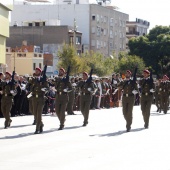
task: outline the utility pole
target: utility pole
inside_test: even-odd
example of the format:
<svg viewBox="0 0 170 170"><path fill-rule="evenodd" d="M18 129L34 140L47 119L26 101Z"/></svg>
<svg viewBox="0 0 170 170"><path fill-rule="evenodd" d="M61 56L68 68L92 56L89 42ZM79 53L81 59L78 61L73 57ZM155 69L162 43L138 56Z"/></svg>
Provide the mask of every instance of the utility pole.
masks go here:
<svg viewBox="0 0 170 170"><path fill-rule="evenodd" d="M76 19L74 17L74 26L73 30L74 36L74 46L76 49L76 34L77 28L76 23Z"/></svg>

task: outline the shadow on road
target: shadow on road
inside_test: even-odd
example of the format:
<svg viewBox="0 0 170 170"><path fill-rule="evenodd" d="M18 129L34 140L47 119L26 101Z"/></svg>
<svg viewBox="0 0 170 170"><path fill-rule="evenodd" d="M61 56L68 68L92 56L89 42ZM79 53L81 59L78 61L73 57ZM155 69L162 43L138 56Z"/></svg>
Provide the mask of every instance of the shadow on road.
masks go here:
<svg viewBox="0 0 170 170"><path fill-rule="evenodd" d="M92 137L96 136L103 137L108 136L106 137L118 136L124 134L125 133L136 132L146 129L144 128L139 128L135 129L131 129L131 131L130 132L126 132L124 129L124 131L120 131L112 133L102 134L100 134L88 135Z"/></svg>
<svg viewBox="0 0 170 170"><path fill-rule="evenodd" d="M152 116L160 116L167 115L163 113L153 112L149 114Z"/></svg>

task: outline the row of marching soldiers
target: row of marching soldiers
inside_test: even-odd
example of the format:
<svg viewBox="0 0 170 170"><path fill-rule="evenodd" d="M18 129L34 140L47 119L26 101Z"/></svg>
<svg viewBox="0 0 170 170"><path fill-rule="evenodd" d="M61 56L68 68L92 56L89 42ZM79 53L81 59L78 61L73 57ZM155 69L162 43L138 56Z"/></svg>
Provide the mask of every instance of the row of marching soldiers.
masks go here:
<svg viewBox="0 0 170 170"><path fill-rule="evenodd" d="M56 112L58 118L60 123L59 130L63 129L65 125L65 115L66 109L68 114L73 115L75 110L81 110L84 119L83 124L84 127L88 124L89 112L90 109L94 109L107 108L117 106L118 101L122 100L123 115L126 121L126 125L127 131L130 131L132 122L132 111L135 103L141 103L141 108L145 124L144 127L148 128L149 124L150 108L153 101L153 97L155 97L155 103L160 113L162 109L165 114L168 112L169 101L170 85L168 76L164 75L162 79L154 82L148 70L143 70L143 78L138 82L130 70L127 70L124 80L115 74L112 75L112 79L102 78L104 79L96 79L92 82L92 74L89 76L87 72L83 72L82 78L73 78L69 79L68 69L67 73L63 67L59 71L59 76L54 79L48 79L40 68L36 68L33 76L28 78L26 83L23 78L18 79L15 73L15 82L13 82L11 73L7 72L4 74L0 72L0 83L1 111L5 119L4 126L5 129L9 127L12 121L11 117L11 113L20 114L26 110L27 110L34 115L34 120L33 125L36 125L35 134L43 132L44 125L42 121L42 115L47 97L51 100L52 112ZM52 92L50 96L46 96L48 92ZM26 96L28 97L21 97Z"/></svg>

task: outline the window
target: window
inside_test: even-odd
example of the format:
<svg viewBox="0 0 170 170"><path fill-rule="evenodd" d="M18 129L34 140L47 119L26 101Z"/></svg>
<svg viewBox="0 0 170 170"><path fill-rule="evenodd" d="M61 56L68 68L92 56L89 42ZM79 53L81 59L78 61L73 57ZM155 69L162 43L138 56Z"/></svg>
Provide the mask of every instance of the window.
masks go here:
<svg viewBox="0 0 170 170"><path fill-rule="evenodd" d="M107 17L105 15L104 20L105 24L107 21Z"/></svg>
<svg viewBox="0 0 170 170"><path fill-rule="evenodd" d="M97 36L100 36L101 29L98 25L97 28Z"/></svg>
<svg viewBox="0 0 170 170"><path fill-rule="evenodd" d="M101 16L97 15L97 19L96 19L99 24L100 18L100 17Z"/></svg>
<svg viewBox="0 0 170 170"><path fill-rule="evenodd" d="M33 63L33 70L37 69L36 68L36 63Z"/></svg>
<svg viewBox="0 0 170 170"><path fill-rule="evenodd" d="M95 15L92 15L92 19L94 22L95 19Z"/></svg>
<svg viewBox="0 0 170 170"><path fill-rule="evenodd" d="M37 54L34 54L34 57L37 57Z"/></svg>
<svg viewBox="0 0 170 170"><path fill-rule="evenodd" d="M39 57L42 57L42 54L39 54Z"/></svg>
<svg viewBox="0 0 170 170"><path fill-rule="evenodd" d="M95 47L95 40L91 40L91 46Z"/></svg>
<svg viewBox="0 0 170 170"><path fill-rule="evenodd" d="M42 64L40 62L39 64L39 68L42 68Z"/></svg>
<svg viewBox="0 0 170 170"><path fill-rule="evenodd" d="M108 34L107 33L107 29L104 29L104 35Z"/></svg>
<svg viewBox="0 0 170 170"><path fill-rule="evenodd" d="M35 26L40 26L40 23L39 22L35 22Z"/></svg>
<svg viewBox="0 0 170 170"><path fill-rule="evenodd" d="M78 36L76 38L76 44L79 45L81 44L81 38L82 37Z"/></svg>
<svg viewBox="0 0 170 170"><path fill-rule="evenodd" d="M32 23L28 23L28 26L33 26L33 24Z"/></svg>

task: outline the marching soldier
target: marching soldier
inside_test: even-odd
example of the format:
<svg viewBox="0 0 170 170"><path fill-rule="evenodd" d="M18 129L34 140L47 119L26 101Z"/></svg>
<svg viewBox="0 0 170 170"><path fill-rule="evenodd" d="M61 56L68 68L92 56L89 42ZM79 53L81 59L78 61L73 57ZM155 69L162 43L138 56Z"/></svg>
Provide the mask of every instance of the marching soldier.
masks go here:
<svg viewBox="0 0 170 170"><path fill-rule="evenodd" d="M149 70L144 70L143 73L144 78L140 81L141 91L141 108L144 121L144 127L147 129L149 126L150 111L153 99L154 88L154 84L153 79Z"/></svg>
<svg viewBox="0 0 170 170"><path fill-rule="evenodd" d="M41 75L42 70L40 68L36 68L35 71L35 73L36 77L32 79L32 83L31 81L32 87L32 101L33 111L33 115L35 115L36 123L36 129L34 133L35 134L42 133L43 131L43 127L44 125L42 121L42 113L45 102L45 96L44 98L47 87L48 89L48 84L45 79Z"/></svg>
<svg viewBox="0 0 170 170"><path fill-rule="evenodd" d="M83 80L79 82L77 86L80 90L80 108L84 118L83 126L86 126L88 123L89 114L90 106L92 98L92 94L94 93L95 87L94 89L94 84L91 79L91 74L88 80L88 74L87 72L83 72Z"/></svg>
<svg viewBox="0 0 170 170"><path fill-rule="evenodd" d="M155 94L154 92L155 98L155 104L157 108L157 112L161 113L161 98L160 85L160 81L162 80L157 80L156 84L155 85Z"/></svg>
<svg viewBox="0 0 170 170"><path fill-rule="evenodd" d="M11 126L10 125L12 121L10 117L10 113L12 106L13 96L15 88L15 85L13 81L12 82L12 77L11 73L7 72L5 74L5 80L2 84L2 88L1 95L2 93L1 106L1 110L3 115L5 119L4 128L6 129Z"/></svg>
<svg viewBox="0 0 170 170"><path fill-rule="evenodd" d="M166 114L168 110L169 102L169 98L170 86L170 82L168 81L169 79L167 75L164 75L162 80L160 84L159 90L161 94L160 93L161 99L161 109L163 110L164 114Z"/></svg>
<svg viewBox="0 0 170 170"><path fill-rule="evenodd" d="M64 68L60 68L59 73L59 77L56 78L55 85L56 92L55 103L55 110L57 115L60 122L60 126L58 130L63 130L63 129L65 125L65 113L69 99L68 93L71 92L72 88L72 86L70 82L64 77L65 73L66 73Z"/></svg>
<svg viewBox="0 0 170 170"><path fill-rule="evenodd" d="M138 89L136 81L131 79L131 76L132 74L130 70L128 70L127 69L125 77L126 76L125 80L120 82L118 85L118 86L122 91L123 89L122 104L123 114L126 121L126 128L128 133L131 129L132 119L132 117L133 119L132 114L135 98L135 94L139 93L138 92Z"/></svg>
<svg viewBox="0 0 170 170"><path fill-rule="evenodd" d="M1 109L1 103L2 95L1 92L2 94L3 81L4 75L1 71L0 76L0 93L1 91L0 96L0 118L4 116L3 115Z"/></svg>

